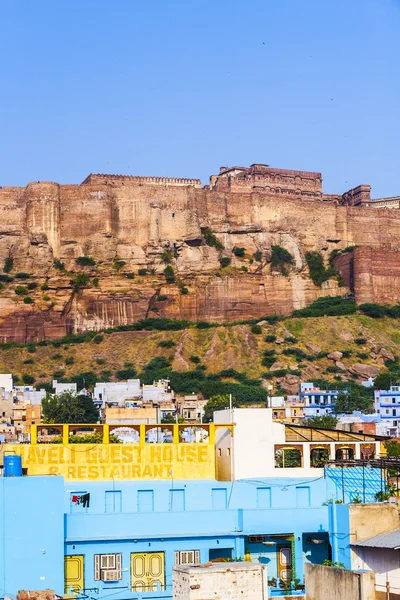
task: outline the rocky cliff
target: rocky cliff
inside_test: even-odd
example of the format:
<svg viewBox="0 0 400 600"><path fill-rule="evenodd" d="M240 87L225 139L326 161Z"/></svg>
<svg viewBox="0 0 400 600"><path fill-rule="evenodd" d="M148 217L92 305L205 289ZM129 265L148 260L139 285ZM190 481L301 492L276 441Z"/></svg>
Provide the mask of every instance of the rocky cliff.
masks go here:
<svg viewBox="0 0 400 600"><path fill-rule="evenodd" d="M310 303L322 295L346 294L352 285L346 274L347 285L340 287L335 277L317 287L310 280L303 254L310 250L318 250L327 258L332 249L343 249L350 245L372 248L371 252L389 250L395 255L400 249L400 212L373 208L341 206L329 201L287 198L273 192L221 192L200 187L198 180L155 180L143 178L104 178L91 176L82 185L62 185L46 182L31 183L25 188L0 188L0 269L8 259L9 282L3 280L0 296L0 340L24 342L59 337L68 333L128 324L140 318L157 315L170 317L223 322L256 317L277 312L287 314ZM282 246L292 254L295 262L286 276L272 270L269 261L272 244ZM222 245L223 250L207 245L203 236L206 230L211 230ZM167 284L164 275L167 259L174 271L176 282ZM89 256L95 260L95 266L78 267L76 257ZM29 289L30 304L23 293L15 294L17 285ZM231 265L222 269L218 259L225 256L231 258ZM245 248L245 256L240 258L231 253L234 247ZM76 285L77 273L88 274L88 280ZM390 292L391 301L399 296L397 282ZM55 258L64 264L64 271L54 267ZM252 258L255 252L261 252L261 261ZM380 300L385 300L380 280ZM147 269L147 274L138 275L139 269Z"/></svg>

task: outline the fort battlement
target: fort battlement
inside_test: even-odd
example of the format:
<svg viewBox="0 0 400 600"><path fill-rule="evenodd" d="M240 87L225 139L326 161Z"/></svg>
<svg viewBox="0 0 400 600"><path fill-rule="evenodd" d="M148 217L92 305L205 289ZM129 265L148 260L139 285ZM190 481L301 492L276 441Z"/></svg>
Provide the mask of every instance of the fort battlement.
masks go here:
<svg viewBox="0 0 400 600"><path fill-rule="evenodd" d="M89 176L83 181L81 185L95 184L112 185L120 184L147 185L171 186L178 187L189 187L202 188L201 179L185 178L153 177L149 176L136 176L107 174L89 174Z"/></svg>

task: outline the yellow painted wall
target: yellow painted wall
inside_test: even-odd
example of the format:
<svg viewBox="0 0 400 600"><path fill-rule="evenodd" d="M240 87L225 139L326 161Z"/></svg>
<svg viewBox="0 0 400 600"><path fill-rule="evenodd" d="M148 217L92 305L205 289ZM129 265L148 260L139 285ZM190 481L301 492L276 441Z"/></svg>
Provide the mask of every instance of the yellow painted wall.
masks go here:
<svg viewBox="0 0 400 600"><path fill-rule="evenodd" d="M151 480L173 479L215 479L215 465L214 444L184 443L162 444L50 444L7 444L4 449L22 456L22 466L28 470L28 475L62 475L67 480L89 480L126 479Z"/></svg>

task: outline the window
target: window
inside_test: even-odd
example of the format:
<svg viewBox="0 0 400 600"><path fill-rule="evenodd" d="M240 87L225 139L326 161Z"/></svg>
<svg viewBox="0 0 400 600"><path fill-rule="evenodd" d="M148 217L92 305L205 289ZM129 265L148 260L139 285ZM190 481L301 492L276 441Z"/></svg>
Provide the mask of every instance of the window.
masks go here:
<svg viewBox="0 0 400 600"><path fill-rule="evenodd" d="M94 577L95 581L118 581L122 579L122 554L96 554L94 557Z"/></svg>
<svg viewBox="0 0 400 600"><path fill-rule="evenodd" d="M117 512L121 512L122 498L122 491L105 491L105 512L108 513Z"/></svg>
<svg viewBox="0 0 400 600"><path fill-rule="evenodd" d="M185 490L181 489L177 489L173 490L171 488L169 496L170 510L173 511L185 511Z"/></svg>
<svg viewBox="0 0 400 600"><path fill-rule="evenodd" d="M138 512L150 512L154 511L154 494L153 490L139 490L137 498L138 500Z"/></svg>
<svg viewBox="0 0 400 600"><path fill-rule="evenodd" d="M200 550L190 550L188 551L175 551L174 556L175 554L174 565L187 565L200 564Z"/></svg>
<svg viewBox="0 0 400 600"><path fill-rule="evenodd" d="M306 486L302 487L298 486L300 487L296 487L296 506L299 507L306 507L310 506L310 487Z"/></svg>
<svg viewBox="0 0 400 600"><path fill-rule="evenodd" d="M226 488L216 488L212 489L212 508L218 510L226 509L227 507L227 492Z"/></svg>
<svg viewBox="0 0 400 600"><path fill-rule="evenodd" d="M248 538L248 542L251 543L263 543L265 539L265 536L263 535L249 535Z"/></svg>
<svg viewBox="0 0 400 600"><path fill-rule="evenodd" d="M386 409L386 414L389 414L390 413L389 409Z"/></svg>
<svg viewBox="0 0 400 600"><path fill-rule="evenodd" d="M256 496L257 508L270 508L271 506L271 488L267 487L259 487L256 492Z"/></svg>

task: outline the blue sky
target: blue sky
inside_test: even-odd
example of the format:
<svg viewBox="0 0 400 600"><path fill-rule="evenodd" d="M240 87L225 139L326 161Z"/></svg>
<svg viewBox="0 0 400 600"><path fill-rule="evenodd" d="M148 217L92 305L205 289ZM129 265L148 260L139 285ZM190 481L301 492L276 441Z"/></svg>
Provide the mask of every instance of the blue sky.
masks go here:
<svg viewBox="0 0 400 600"><path fill-rule="evenodd" d="M361 183L371 183L373 197L400 195L399 162L400 116L400 0L199 0L0 0L0 185L23 185L33 180L50 180L65 183L79 183L91 172L188 177L200 177L204 182L223 165L265 163L278 167L322 171L326 193L339 193Z"/></svg>

